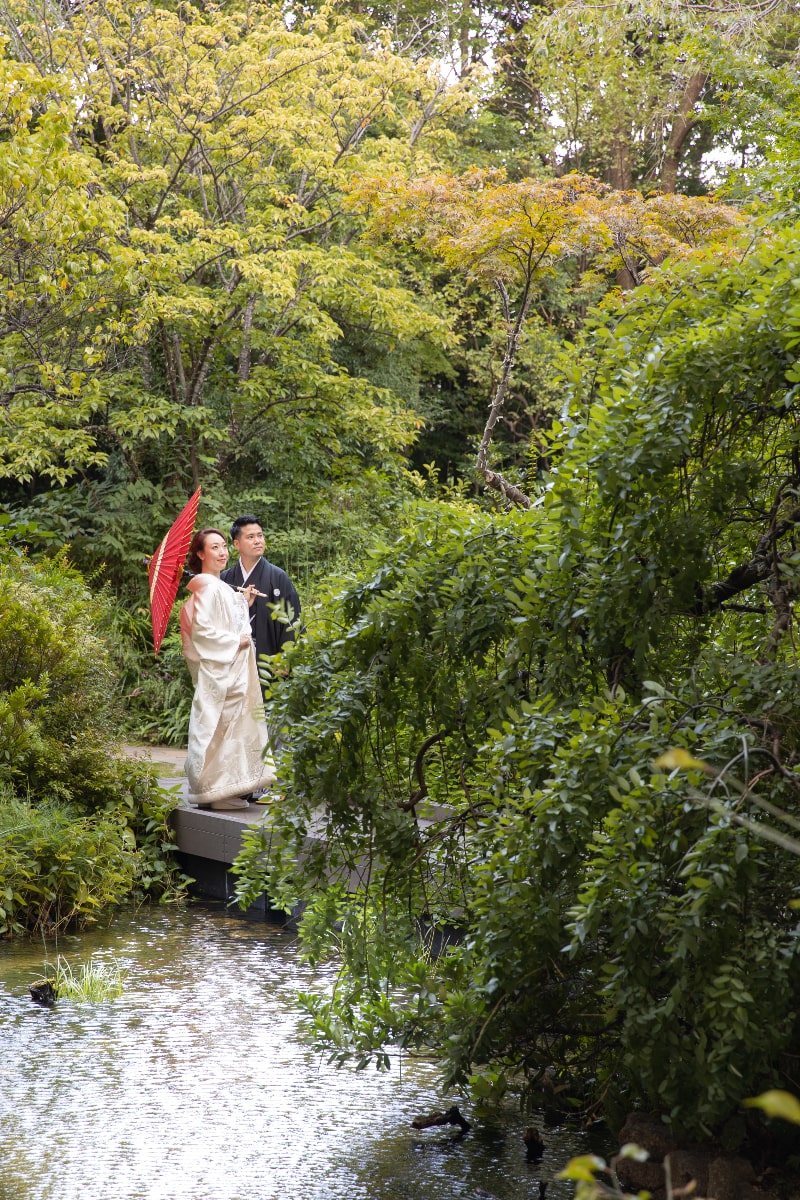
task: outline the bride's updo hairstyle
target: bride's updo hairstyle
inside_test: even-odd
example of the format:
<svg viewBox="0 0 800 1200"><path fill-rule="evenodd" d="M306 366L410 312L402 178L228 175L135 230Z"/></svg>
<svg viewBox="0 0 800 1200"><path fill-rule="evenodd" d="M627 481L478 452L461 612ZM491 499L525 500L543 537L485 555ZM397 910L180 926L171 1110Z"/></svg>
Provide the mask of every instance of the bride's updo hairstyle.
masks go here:
<svg viewBox="0 0 800 1200"><path fill-rule="evenodd" d="M192 573L197 574L202 572L202 564L198 556L199 552L203 552L207 537L213 534L217 534L225 540L225 535L219 529L213 528L208 528L198 531L194 534L188 550L188 568Z"/></svg>

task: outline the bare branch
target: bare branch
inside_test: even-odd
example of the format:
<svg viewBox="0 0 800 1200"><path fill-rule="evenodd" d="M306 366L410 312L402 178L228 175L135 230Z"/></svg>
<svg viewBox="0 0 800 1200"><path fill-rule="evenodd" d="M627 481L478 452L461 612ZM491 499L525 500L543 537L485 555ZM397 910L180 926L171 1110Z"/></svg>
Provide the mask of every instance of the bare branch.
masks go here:
<svg viewBox="0 0 800 1200"><path fill-rule="evenodd" d="M488 486L499 491L512 502L526 509L531 507L531 500L521 489L510 483L500 474L489 469L487 463L488 450L494 428L502 412L511 372L515 359L523 327L532 299L531 278L528 274L516 318L512 323L510 301L506 287L501 279L496 279L495 284L500 295L507 331L507 345L500 376L491 405L479 448L475 468L483 477Z"/></svg>

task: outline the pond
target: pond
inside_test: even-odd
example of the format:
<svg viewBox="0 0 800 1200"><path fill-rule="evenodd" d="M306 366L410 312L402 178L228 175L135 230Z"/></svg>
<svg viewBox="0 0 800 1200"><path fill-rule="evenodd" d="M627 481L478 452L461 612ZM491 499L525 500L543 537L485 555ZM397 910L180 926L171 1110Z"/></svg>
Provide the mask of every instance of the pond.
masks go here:
<svg viewBox="0 0 800 1200"><path fill-rule="evenodd" d="M567 1200L573 1188L552 1179L571 1155L589 1151L585 1134L562 1128L542 1130L547 1148L542 1164L527 1163L521 1134L527 1122L511 1108L500 1127L474 1126L463 1138L451 1126L414 1131L412 1117L451 1106L455 1099L441 1096L433 1064L405 1059L388 1074L335 1069L298 1038L297 989L331 986L333 972L314 972L302 962L293 936L266 923L249 921L226 909L193 904L185 908L147 908L119 917L110 928L60 940L58 948L76 972L93 954L120 962L128 973L122 997L96 1005L61 1000L49 1009L32 1003L27 986L41 975L45 955L42 943L10 942L0 947L0 1030L3 1080L0 1089L0 1200L444 1200L491 1196L501 1200L539 1200L539 1180L548 1180L547 1200Z"/></svg>

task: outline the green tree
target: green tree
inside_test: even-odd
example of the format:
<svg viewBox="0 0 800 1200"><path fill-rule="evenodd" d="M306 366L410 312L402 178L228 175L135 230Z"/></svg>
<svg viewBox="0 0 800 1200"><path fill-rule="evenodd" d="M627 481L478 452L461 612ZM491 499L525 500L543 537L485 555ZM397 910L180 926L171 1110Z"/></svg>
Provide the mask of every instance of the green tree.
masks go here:
<svg viewBox="0 0 800 1200"><path fill-rule="evenodd" d="M796 17L789 4L754 6L744 3L704 6L654 3L598 6L578 0L563 0L535 13L525 33L529 41L527 85L540 120L549 132L549 147L542 156L555 170L580 170L600 175L617 188L656 187L663 191L706 190L709 182L703 171L720 151L764 147L768 131L752 99L772 78L776 68L789 74L798 32Z"/></svg>
<svg viewBox="0 0 800 1200"><path fill-rule="evenodd" d="M71 497L46 495L37 504L41 522L48 513L58 535L71 526L96 528L98 546L83 545L84 554L111 557L116 577L125 572L124 556L144 549L145 515L161 521L178 495L202 479L220 518L241 502L228 496L255 491L267 500L299 491L314 514L330 507L331 476L354 487L373 470L397 469L417 427L414 387L402 397L370 380L381 364L443 341L443 321L418 305L388 264L379 264L353 240L354 225L342 210L340 189L353 172L414 162L427 167L445 133L435 98L439 84L432 70L391 53L383 41L327 10L288 24L269 4L225 11L109 4L33 14L13 5L11 46L41 71L40 92L61 121L68 162L79 161L100 199L76 193L83 210L114 213L116 246L106 250L114 271L126 266L127 295L113 319L95 304L84 304L80 319L102 376L92 416L74 406L52 432L44 422L31 437L0 445L10 477L40 494L47 481L35 466L43 454L59 455L59 479L85 472ZM358 329L372 359L352 375L337 350L343 328ZM67 454L70 437L85 449L82 456ZM19 397L20 421L28 421L28 399ZM450 103L467 103L456 87Z"/></svg>
<svg viewBox="0 0 800 1200"><path fill-rule="evenodd" d="M740 261L702 258L664 265L631 297L605 302L587 335L587 354L574 353L569 414L551 433L554 468L534 508L493 517L456 505L436 508L331 605L330 615L294 653L292 675L280 688L294 743L278 831L254 838L240 862L243 895L266 882L283 902L307 901L302 933L311 956L342 955L342 976L334 998L307 997L311 1029L336 1059L387 1065L394 1049L434 1047L448 1079L486 1103L515 1087L527 1103L620 1120L634 1106L659 1112L681 1131L741 1144L749 1128L737 1114L742 1097L789 1082L797 1033L796 862L758 834L774 807L799 819L798 671L791 637L796 580L797 230L766 234ZM684 750L688 774L662 755L671 747Z"/></svg>
<svg viewBox="0 0 800 1200"><path fill-rule="evenodd" d="M96 429L108 400L107 362L119 352L119 312L128 305L136 266L134 253L119 242L125 219L122 206L102 190L93 161L74 147L70 138L72 123L69 102L60 96L58 81L42 79L32 66L0 57L0 136L4 150L0 160L0 331L0 395L5 416L0 433L0 476L23 482L62 483L74 472L105 465L108 452Z"/></svg>
<svg viewBox="0 0 800 1200"><path fill-rule="evenodd" d="M548 284L588 292L603 276L612 277L623 269L633 285L641 284L646 272L669 256L675 259L702 252L702 247L726 242L741 222L737 211L706 199L654 196L646 200L635 193L616 193L590 176L568 175L558 179L506 181L502 174L473 171L461 177L435 176L409 180L368 177L355 182L352 202L371 210L372 233L411 244L441 260L449 270L499 294L504 341L493 384L490 407L477 450L475 470L507 500L529 507L530 499L521 488L488 465L488 454L495 428L503 415L512 374L531 308L542 296Z"/></svg>

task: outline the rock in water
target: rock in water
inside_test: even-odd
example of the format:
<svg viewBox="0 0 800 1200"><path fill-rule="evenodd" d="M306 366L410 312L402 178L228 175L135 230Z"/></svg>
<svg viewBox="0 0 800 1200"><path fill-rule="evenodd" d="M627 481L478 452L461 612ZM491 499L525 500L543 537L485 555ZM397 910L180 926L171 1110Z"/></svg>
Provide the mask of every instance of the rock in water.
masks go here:
<svg viewBox="0 0 800 1200"><path fill-rule="evenodd" d="M31 997L35 1002L46 1006L50 1006L55 1002L57 995L52 983L48 980L41 980L29 985L29 990Z"/></svg>

